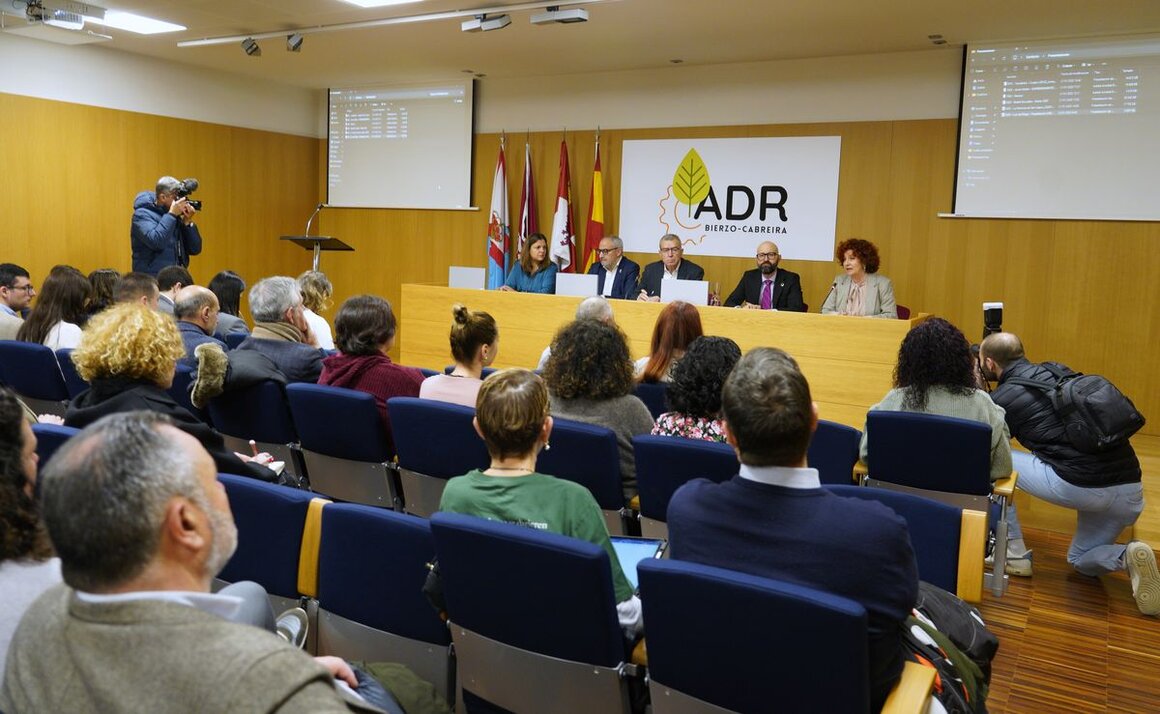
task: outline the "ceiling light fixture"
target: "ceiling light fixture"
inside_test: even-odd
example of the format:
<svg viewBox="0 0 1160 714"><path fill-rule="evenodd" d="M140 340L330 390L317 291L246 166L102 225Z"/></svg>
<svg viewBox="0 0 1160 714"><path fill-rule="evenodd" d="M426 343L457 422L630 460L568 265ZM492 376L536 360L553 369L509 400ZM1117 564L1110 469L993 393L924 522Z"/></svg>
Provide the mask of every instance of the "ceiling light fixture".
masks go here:
<svg viewBox="0 0 1160 714"><path fill-rule="evenodd" d="M112 28L147 35L181 31L188 29L184 26L127 12L109 10L104 13L103 17L85 16L87 20Z"/></svg>
<svg viewBox="0 0 1160 714"><path fill-rule="evenodd" d="M287 36L286 41L286 49L290 52L300 52L304 39L303 35L299 33L294 33Z"/></svg>
<svg viewBox="0 0 1160 714"><path fill-rule="evenodd" d="M552 6L547 8L546 12L535 14L531 16L530 20L532 25L539 25L556 23L565 24L579 23L588 21L588 14L587 10L581 7L572 8L561 10L559 6Z"/></svg>
<svg viewBox="0 0 1160 714"><path fill-rule="evenodd" d="M575 0L571 2L562 2L558 0L541 0L536 2L529 2L468 10L460 10L394 17L329 25L324 25L295 29L294 32L304 35L331 32L365 29L384 26L455 19L468 18L495 13L506 13L531 10L543 10L553 7L557 8L599 4L616 0ZM247 35L236 35L213 37L177 42L178 47L194 47L236 43L246 39L260 40L285 37L288 30L282 29Z"/></svg>
<svg viewBox="0 0 1160 714"><path fill-rule="evenodd" d="M465 21L461 23L461 31L466 32L475 32L496 30L505 28L511 24L511 20L510 15L505 14L489 17L485 14L481 14L472 19Z"/></svg>
<svg viewBox="0 0 1160 714"><path fill-rule="evenodd" d="M261 49L256 41L253 37L249 37L242 40L241 45L245 53L249 56L261 56Z"/></svg>
<svg viewBox="0 0 1160 714"><path fill-rule="evenodd" d="M421 0L343 0L346 2L364 8L373 8L413 3Z"/></svg>

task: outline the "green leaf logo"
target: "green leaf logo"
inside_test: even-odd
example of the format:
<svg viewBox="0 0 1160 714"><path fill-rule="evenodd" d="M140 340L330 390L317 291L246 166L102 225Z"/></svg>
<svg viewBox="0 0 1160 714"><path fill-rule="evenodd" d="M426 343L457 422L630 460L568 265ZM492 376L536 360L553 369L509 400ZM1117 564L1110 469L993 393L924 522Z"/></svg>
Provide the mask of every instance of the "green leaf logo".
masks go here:
<svg viewBox="0 0 1160 714"><path fill-rule="evenodd" d="M687 205L690 213L693 206L698 204L708 196L710 188L710 179L707 168L695 149L690 149L680 163L673 177L673 187L676 200Z"/></svg>

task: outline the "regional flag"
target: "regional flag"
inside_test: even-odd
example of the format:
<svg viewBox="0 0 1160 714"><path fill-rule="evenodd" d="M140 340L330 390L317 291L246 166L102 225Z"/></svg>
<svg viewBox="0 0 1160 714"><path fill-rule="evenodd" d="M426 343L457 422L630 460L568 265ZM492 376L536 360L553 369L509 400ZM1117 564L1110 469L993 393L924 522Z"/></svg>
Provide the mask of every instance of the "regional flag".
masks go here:
<svg viewBox="0 0 1160 714"><path fill-rule="evenodd" d="M551 245L551 259L558 265L560 272L575 272L575 239L570 201L570 177L566 141L561 141L560 170L552 232L548 238Z"/></svg>
<svg viewBox="0 0 1160 714"><path fill-rule="evenodd" d="M525 143L525 160L523 181L521 191L519 221L517 233L518 239L515 253L517 257L522 255L525 242L529 236L539 231L538 224L532 166L530 151L530 144Z"/></svg>
<svg viewBox="0 0 1160 714"><path fill-rule="evenodd" d="M508 269L508 246L510 231L508 216L508 208L505 159L502 139L493 181L492 200L488 225L487 245L488 261L488 289L498 289L505 283Z"/></svg>
<svg viewBox="0 0 1160 714"><path fill-rule="evenodd" d="M597 250L604 235L603 230L604 215L603 210L603 187L599 148L599 140L597 138L594 168L590 194L589 213L586 229L585 244L585 273L598 259Z"/></svg>

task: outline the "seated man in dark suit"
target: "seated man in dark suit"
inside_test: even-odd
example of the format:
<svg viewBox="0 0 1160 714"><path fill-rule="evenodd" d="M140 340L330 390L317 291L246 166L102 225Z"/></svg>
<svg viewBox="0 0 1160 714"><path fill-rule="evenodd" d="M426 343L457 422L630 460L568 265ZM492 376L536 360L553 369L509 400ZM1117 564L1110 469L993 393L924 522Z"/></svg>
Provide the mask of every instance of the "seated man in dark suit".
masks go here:
<svg viewBox="0 0 1160 714"><path fill-rule="evenodd" d="M297 281L289 277L277 276L264 279L255 284L249 293L249 302L254 324L252 334L237 347L236 351L255 350L267 356L285 377L287 382L317 382L322 370L323 351L318 348L317 340L311 331L304 316L304 304Z"/></svg>
<svg viewBox="0 0 1160 714"><path fill-rule="evenodd" d="M757 267L745 272L737 286L724 303L726 307L743 307L751 309L769 309L805 312L799 274L779 268L780 255L778 246L772 242L767 241L760 244L757 249L756 259Z"/></svg>
<svg viewBox="0 0 1160 714"><path fill-rule="evenodd" d="M639 286L638 300L659 302L662 280L669 279L704 280L704 271L702 267L690 261L684 261L682 242L678 235L666 234L659 240L659 253L662 260L651 263L644 268Z"/></svg>
<svg viewBox="0 0 1160 714"><path fill-rule="evenodd" d="M206 288L192 285L181 289L177 294L174 306L174 316L186 350L186 355L181 361L191 367L197 367L196 346L207 343L214 343L224 350L228 349L225 343L212 336L216 328L220 308L216 295Z"/></svg>
<svg viewBox="0 0 1160 714"><path fill-rule="evenodd" d="M588 270L588 274L598 275L598 294L611 299L630 299L635 297L636 287L640 273L639 265L623 256L623 242L618 236L612 235L601 239L597 253L600 261Z"/></svg>
<svg viewBox="0 0 1160 714"><path fill-rule="evenodd" d="M876 502L840 497L821 487L816 469L807 468L806 454L818 417L806 380L789 354L775 348L758 348L745 355L731 372L722 390L726 440L736 451L741 463L739 475L719 485L703 478L691 481L675 492L667 510L671 557L800 584L854 600L868 612L871 701L876 712L900 676L905 661L901 626L915 604L918 591L917 567L905 521L888 508Z"/></svg>

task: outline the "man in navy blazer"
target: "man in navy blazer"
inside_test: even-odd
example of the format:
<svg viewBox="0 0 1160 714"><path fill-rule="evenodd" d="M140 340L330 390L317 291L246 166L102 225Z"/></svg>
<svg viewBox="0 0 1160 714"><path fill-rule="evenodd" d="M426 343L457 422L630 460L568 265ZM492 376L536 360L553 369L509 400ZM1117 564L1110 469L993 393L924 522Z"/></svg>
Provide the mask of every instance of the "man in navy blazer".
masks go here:
<svg viewBox="0 0 1160 714"><path fill-rule="evenodd" d="M662 260L651 263L645 267L639 286L638 300L660 302L661 282L665 277L688 280L704 280L704 268L690 261L684 261L682 242L677 235L667 234L661 237L659 244L659 253Z"/></svg>
<svg viewBox="0 0 1160 714"><path fill-rule="evenodd" d="M623 257L623 242L618 236L612 235L601 239L597 252L599 263L592 265L587 274L598 275L598 294L608 298L627 299L634 297L640 272L639 265L627 258Z"/></svg>
<svg viewBox="0 0 1160 714"><path fill-rule="evenodd" d="M790 271L778 267L780 256L777 244L767 241L760 244L757 249L756 260L757 267L744 273L737 286L724 303L726 307L743 307L751 309L770 309L805 312L805 307L801 289L800 276ZM769 298L765 299L766 283L769 282Z"/></svg>

